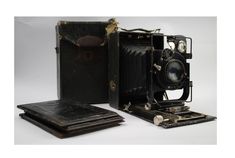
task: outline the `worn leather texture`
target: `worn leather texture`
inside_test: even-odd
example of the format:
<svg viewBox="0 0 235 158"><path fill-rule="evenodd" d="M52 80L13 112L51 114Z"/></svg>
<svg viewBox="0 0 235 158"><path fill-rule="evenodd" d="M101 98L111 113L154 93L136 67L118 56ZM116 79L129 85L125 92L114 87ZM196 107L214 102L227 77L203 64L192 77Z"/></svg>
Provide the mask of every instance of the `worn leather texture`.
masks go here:
<svg viewBox="0 0 235 158"><path fill-rule="evenodd" d="M57 54L57 69L58 97L62 100L66 99L78 101L82 103L107 103L108 101L108 54L106 37L106 33L105 29L108 23L109 22L72 22L62 21L57 23L56 30L56 36L57 44L56 48Z"/></svg>
<svg viewBox="0 0 235 158"><path fill-rule="evenodd" d="M96 130L119 125L119 123L123 121L123 118L114 112L86 104L81 104L77 102L60 100L56 100L54 101L50 101L30 104L18 105L18 108L22 109L25 113L20 115L23 119L27 120L36 125L58 137L61 138L72 136L93 131Z"/></svg>

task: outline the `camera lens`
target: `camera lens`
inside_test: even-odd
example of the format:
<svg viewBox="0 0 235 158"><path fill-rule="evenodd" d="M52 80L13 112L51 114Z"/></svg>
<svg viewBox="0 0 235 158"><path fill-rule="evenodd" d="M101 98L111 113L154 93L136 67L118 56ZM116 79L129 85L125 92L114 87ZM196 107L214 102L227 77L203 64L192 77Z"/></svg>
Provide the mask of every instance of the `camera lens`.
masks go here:
<svg viewBox="0 0 235 158"><path fill-rule="evenodd" d="M184 70L184 65L182 64L183 63L177 60L172 60L174 61L170 61L167 65L166 70L166 76L168 80L174 83L179 83L184 78L185 68Z"/></svg>

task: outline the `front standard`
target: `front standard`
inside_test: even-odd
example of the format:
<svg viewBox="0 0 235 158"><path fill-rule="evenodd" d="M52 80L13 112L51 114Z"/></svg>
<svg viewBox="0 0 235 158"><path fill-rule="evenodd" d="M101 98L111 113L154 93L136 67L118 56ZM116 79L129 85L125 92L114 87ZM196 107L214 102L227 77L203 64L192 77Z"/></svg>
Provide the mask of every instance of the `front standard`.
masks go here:
<svg viewBox="0 0 235 158"><path fill-rule="evenodd" d="M192 59L192 40L191 38L179 35L166 35L141 29L136 29L134 30L128 30L112 33L109 38L109 100L112 107L122 110L160 126L167 128L192 124L214 120L214 117L199 113L190 111L188 106L184 104L192 101L192 82L190 79L190 65L187 60ZM168 97L167 92L181 89L182 95L178 98L172 98Z"/></svg>

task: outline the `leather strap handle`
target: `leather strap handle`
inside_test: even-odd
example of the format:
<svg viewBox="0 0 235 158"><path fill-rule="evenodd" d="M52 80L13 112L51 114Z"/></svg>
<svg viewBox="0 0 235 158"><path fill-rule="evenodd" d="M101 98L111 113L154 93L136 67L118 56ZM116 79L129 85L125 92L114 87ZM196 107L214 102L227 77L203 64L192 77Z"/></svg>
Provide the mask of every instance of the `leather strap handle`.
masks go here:
<svg viewBox="0 0 235 158"><path fill-rule="evenodd" d="M142 28L131 29L127 30L129 29L120 28L122 31L131 32L139 31L147 33L151 33L160 32L160 29L151 30L147 30Z"/></svg>

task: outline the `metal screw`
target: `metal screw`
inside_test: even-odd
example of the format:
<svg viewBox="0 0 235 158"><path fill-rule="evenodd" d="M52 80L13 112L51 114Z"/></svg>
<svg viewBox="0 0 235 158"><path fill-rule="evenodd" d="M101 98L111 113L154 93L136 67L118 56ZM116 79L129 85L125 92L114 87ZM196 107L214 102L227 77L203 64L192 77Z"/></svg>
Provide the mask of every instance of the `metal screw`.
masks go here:
<svg viewBox="0 0 235 158"><path fill-rule="evenodd" d="M161 66L156 64L152 65L159 71L161 71Z"/></svg>
<svg viewBox="0 0 235 158"><path fill-rule="evenodd" d="M146 103L144 108L146 108L144 109L148 111L151 110L151 104L150 103Z"/></svg>

